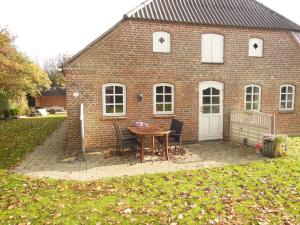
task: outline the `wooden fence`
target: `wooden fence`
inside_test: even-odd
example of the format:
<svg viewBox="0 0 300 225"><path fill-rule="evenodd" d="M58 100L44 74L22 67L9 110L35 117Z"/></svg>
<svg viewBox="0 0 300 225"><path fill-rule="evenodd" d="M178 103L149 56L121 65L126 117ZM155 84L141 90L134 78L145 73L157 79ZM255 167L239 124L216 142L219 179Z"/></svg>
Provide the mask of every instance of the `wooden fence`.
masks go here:
<svg viewBox="0 0 300 225"><path fill-rule="evenodd" d="M247 141L247 145L255 147L257 143L262 144L263 142L263 136L266 134L275 134L275 116L268 114L261 113L257 112L231 112L230 121L230 140L234 142L241 143L246 140Z"/></svg>

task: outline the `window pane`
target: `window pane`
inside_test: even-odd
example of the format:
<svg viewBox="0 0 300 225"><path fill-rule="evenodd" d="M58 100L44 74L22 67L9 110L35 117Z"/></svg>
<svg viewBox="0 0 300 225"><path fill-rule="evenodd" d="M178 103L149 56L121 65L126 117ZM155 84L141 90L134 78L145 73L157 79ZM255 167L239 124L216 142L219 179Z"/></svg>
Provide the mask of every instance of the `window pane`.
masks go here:
<svg viewBox="0 0 300 225"><path fill-rule="evenodd" d="M293 93L293 87L289 86L288 89L288 93Z"/></svg>
<svg viewBox="0 0 300 225"><path fill-rule="evenodd" d="M116 108L116 113L123 113L123 105L117 105L115 106Z"/></svg>
<svg viewBox="0 0 300 225"><path fill-rule="evenodd" d="M284 109L286 108L286 102L281 102L281 108Z"/></svg>
<svg viewBox="0 0 300 225"><path fill-rule="evenodd" d="M287 91L287 89L285 85L284 87L282 87L281 91L282 93L286 93Z"/></svg>
<svg viewBox="0 0 300 225"><path fill-rule="evenodd" d="M252 101L252 95L246 95L246 101L248 102Z"/></svg>
<svg viewBox="0 0 300 225"><path fill-rule="evenodd" d="M172 92L172 88L168 86L165 86L165 93L171 94Z"/></svg>
<svg viewBox="0 0 300 225"><path fill-rule="evenodd" d="M287 109L292 109L292 102L287 102Z"/></svg>
<svg viewBox="0 0 300 225"><path fill-rule="evenodd" d="M211 95L211 88L209 88L204 90L203 91L203 95Z"/></svg>
<svg viewBox="0 0 300 225"><path fill-rule="evenodd" d="M251 110L252 108L251 107L251 103L246 103L246 110Z"/></svg>
<svg viewBox="0 0 300 225"><path fill-rule="evenodd" d="M170 95L165 95L165 102L172 102L172 96Z"/></svg>
<svg viewBox="0 0 300 225"><path fill-rule="evenodd" d="M165 104L165 111L169 112L172 111L172 104Z"/></svg>
<svg viewBox="0 0 300 225"><path fill-rule="evenodd" d="M112 96L106 96L106 103L114 103L114 97Z"/></svg>
<svg viewBox="0 0 300 225"><path fill-rule="evenodd" d="M203 113L205 114L209 114L211 111L210 112L211 108L210 106L203 106Z"/></svg>
<svg viewBox="0 0 300 225"><path fill-rule="evenodd" d="M215 95L220 95L220 90L213 88L212 89L212 94Z"/></svg>
<svg viewBox="0 0 300 225"><path fill-rule="evenodd" d="M123 94L123 87L119 86L115 86L115 94Z"/></svg>
<svg viewBox="0 0 300 225"><path fill-rule="evenodd" d="M259 95L255 94L254 96L253 94L253 101L259 101Z"/></svg>
<svg viewBox="0 0 300 225"><path fill-rule="evenodd" d="M254 93L259 93L259 88L258 87L254 87Z"/></svg>
<svg viewBox="0 0 300 225"><path fill-rule="evenodd" d="M156 95L156 102L163 102L163 95Z"/></svg>
<svg viewBox="0 0 300 225"><path fill-rule="evenodd" d="M158 112L162 112L163 110L163 104L156 104L156 111Z"/></svg>
<svg viewBox="0 0 300 225"><path fill-rule="evenodd" d="M113 86L109 86L105 88L105 93L108 94L113 94Z"/></svg>
<svg viewBox="0 0 300 225"><path fill-rule="evenodd" d="M211 104L211 97L203 97L203 104Z"/></svg>
<svg viewBox="0 0 300 225"><path fill-rule="evenodd" d="M281 94L281 100L286 100L286 94Z"/></svg>
<svg viewBox="0 0 300 225"><path fill-rule="evenodd" d="M247 93L251 94L252 92L252 87L248 87L246 90L246 94Z"/></svg>
<svg viewBox="0 0 300 225"><path fill-rule="evenodd" d="M212 106L212 113L220 113L220 106Z"/></svg>
<svg viewBox="0 0 300 225"><path fill-rule="evenodd" d="M157 87L156 88L156 93L163 93L163 86L159 86Z"/></svg>
<svg viewBox="0 0 300 225"><path fill-rule="evenodd" d="M253 105L253 110L258 110L259 108L259 103L258 102L254 102Z"/></svg>
<svg viewBox="0 0 300 225"><path fill-rule="evenodd" d="M288 94L288 100L291 101L293 100L293 94Z"/></svg>
<svg viewBox="0 0 300 225"><path fill-rule="evenodd" d="M114 106L112 105L106 105L106 113L114 113Z"/></svg>
<svg viewBox="0 0 300 225"><path fill-rule="evenodd" d="M116 103L123 103L123 96L115 96L116 100Z"/></svg>
<svg viewBox="0 0 300 225"><path fill-rule="evenodd" d="M220 97L212 97L212 104L220 104Z"/></svg>

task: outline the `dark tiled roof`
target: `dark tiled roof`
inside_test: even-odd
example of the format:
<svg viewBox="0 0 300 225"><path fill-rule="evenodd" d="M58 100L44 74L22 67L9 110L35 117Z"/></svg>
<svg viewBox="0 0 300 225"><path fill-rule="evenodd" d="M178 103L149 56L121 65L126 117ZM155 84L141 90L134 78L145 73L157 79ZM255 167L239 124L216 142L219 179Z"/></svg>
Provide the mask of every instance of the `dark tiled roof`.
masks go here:
<svg viewBox="0 0 300 225"><path fill-rule="evenodd" d="M212 25L234 26L243 27L250 27L274 29L282 29L287 30L300 31L300 26L289 20L258 2L254 0L147 0L139 6L125 15L125 17L137 19L142 19L164 21L182 22Z"/></svg>
<svg viewBox="0 0 300 225"><path fill-rule="evenodd" d="M66 89L61 87L56 87L58 88L52 88L46 91L42 91L41 95L44 96L65 96L66 94Z"/></svg>

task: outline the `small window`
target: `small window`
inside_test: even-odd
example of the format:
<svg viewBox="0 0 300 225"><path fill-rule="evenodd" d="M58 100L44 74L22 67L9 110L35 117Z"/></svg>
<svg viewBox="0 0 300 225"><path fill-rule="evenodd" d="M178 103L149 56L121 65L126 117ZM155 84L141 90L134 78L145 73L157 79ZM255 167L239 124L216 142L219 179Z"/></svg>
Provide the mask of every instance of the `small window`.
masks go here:
<svg viewBox="0 0 300 225"><path fill-rule="evenodd" d="M203 34L202 37L202 62L205 63L223 63L224 61L224 36L216 34Z"/></svg>
<svg viewBox="0 0 300 225"><path fill-rule="evenodd" d="M295 91L295 87L291 85L282 85L280 88L280 111L285 111L294 110Z"/></svg>
<svg viewBox="0 0 300 225"><path fill-rule="evenodd" d="M253 38L249 40L249 56L254 57L263 57L263 40L258 38Z"/></svg>
<svg viewBox="0 0 300 225"><path fill-rule="evenodd" d="M102 91L103 111L103 115L106 116L125 116L126 114L126 86L121 84L106 84L102 86Z"/></svg>
<svg viewBox="0 0 300 225"><path fill-rule="evenodd" d="M168 84L162 83L164 84L158 84L154 85L153 95L154 113L155 114L174 114L174 85Z"/></svg>
<svg viewBox="0 0 300 225"><path fill-rule="evenodd" d="M170 33L164 32L154 32L153 35L153 52L164 53L170 53L171 51L171 37Z"/></svg>
<svg viewBox="0 0 300 225"><path fill-rule="evenodd" d="M250 85L245 87L245 110L248 111L260 111L261 93L261 87L257 85Z"/></svg>

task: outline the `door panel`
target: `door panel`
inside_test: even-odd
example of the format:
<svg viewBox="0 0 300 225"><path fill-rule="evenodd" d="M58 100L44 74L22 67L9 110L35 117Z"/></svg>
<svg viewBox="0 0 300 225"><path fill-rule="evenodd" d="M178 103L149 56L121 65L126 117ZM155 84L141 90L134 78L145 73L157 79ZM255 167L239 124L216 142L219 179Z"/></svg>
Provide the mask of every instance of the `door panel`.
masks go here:
<svg viewBox="0 0 300 225"><path fill-rule="evenodd" d="M208 140L223 139L223 91L224 87L223 83L215 82L201 82L199 88L199 119L199 140L203 141Z"/></svg>

